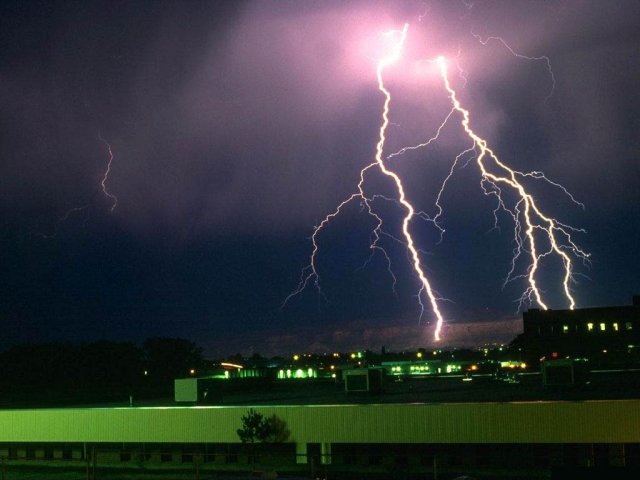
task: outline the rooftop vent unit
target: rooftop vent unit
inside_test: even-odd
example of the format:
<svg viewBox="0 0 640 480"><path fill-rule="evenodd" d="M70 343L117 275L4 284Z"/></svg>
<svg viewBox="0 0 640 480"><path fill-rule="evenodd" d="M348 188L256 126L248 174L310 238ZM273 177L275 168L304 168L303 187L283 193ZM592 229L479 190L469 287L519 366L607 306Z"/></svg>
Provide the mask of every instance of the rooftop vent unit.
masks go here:
<svg viewBox="0 0 640 480"><path fill-rule="evenodd" d="M588 383L588 379L590 371L587 360L565 358L567 359L546 360L541 363L543 386L561 386L578 385Z"/></svg>
<svg viewBox="0 0 640 480"><path fill-rule="evenodd" d="M382 390L384 383L384 378L385 372L383 368L363 368L359 369L344 370L343 374L346 393L359 392L377 392Z"/></svg>

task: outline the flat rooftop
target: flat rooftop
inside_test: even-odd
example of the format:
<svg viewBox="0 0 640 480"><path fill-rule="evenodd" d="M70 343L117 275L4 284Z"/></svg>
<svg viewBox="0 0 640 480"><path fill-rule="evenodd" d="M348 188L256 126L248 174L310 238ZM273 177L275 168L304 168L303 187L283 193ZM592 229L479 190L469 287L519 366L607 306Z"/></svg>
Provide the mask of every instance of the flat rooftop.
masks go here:
<svg viewBox="0 0 640 480"><path fill-rule="evenodd" d="M325 380L276 381L266 384L256 382L253 386L237 384L239 389L224 385L211 403L215 405L325 405L329 404L456 403L538 401L556 401L640 399L640 370L591 372L588 384L563 386L542 386L542 375L538 373L516 375L515 381L499 380L490 375L479 375L468 378L464 376L389 378L381 392L345 392L344 384Z"/></svg>
<svg viewBox="0 0 640 480"><path fill-rule="evenodd" d="M554 386L543 386L541 373L527 373L515 375L513 382L495 378L491 375L473 375L470 380L461 375L431 376L388 377L382 392L345 392L344 383L328 379L269 380L261 378L229 380L214 380L209 390L211 400L200 405L227 406L252 406L397 404L465 403L559 401L612 400L640 399L640 370L623 370L595 371L590 373L589 382L582 385ZM130 398L124 398L120 401L84 401L74 398L49 400L45 397L41 398L34 397L19 401L3 402L0 409L100 407L130 407ZM137 398L134 394L133 407L166 407L184 405L193 405L193 403L176 403L172 395L161 398Z"/></svg>

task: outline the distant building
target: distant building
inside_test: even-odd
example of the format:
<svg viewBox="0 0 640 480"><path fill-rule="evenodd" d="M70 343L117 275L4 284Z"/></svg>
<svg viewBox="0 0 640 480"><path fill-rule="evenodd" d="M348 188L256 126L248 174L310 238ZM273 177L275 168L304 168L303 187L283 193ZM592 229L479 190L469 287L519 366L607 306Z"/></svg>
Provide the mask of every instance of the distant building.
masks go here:
<svg viewBox="0 0 640 480"><path fill-rule="evenodd" d="M524 331L519 345L526 351L536 355L550 357L581 356L589 358L600 358L606 355L620 359L627 357L637 357L640 349L640 294L633 297L633 305L621 306L588 308L569 310L547 310L531 309L523 314L523 323Z"/></svg>

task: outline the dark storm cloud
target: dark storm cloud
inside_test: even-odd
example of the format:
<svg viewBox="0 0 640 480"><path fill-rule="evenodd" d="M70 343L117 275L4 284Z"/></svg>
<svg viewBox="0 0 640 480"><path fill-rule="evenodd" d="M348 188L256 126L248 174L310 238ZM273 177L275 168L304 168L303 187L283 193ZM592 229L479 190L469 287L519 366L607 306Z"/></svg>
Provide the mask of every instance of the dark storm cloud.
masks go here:
<svg viewBox="0 0 640 480"><path fill-rule="evenodd" d="M462 98L472 110L476 128L499 145L504 142L515 152L521 139L530 152L523 167L548 170L554 177L580 190L595 185L604 202L611 187L628 183L630 167L638 171L631 144L637 137L637 95L630 92L638 67L633 58L638 38L633 19L637 3L476 3L470 7L450 2L377 2L330 2L302 5L296 2L259 2L242 4L235 13L197 6L184 8L172 3L146 3L121 9L105 6L103 13L87 6L53 11L55 25L30 12L43 25L42 32L22 32L24 46L34 58L24 59L24 50L17 51L0 77L5 127L3 177L21 180L3 183L3 195L14 209L39 197L56 198L58 210L75 205L79 190L86 195L100 178L107 154L97 138L98 130L113 142L116 158L109 188L122 197L122 216L138 225L165 223L170 227L235 229L273 233L294 226L308 227L350 191L358 169L372 157L379 104L374 82L374 61L363 56L363 45L376 39L377 29L397 28L404 20L411 23L410 51L415 60L460 51L460 64L467 72L470 86ZM495 41L483 48L471 35L472 31L484 36L501 36L522 55L550 57L558 82L553 98L543 103L550 81L543 64L520 61ZM440 112L413 110L417 142L432 132L426 129L442 119ZM433 78L423 83L420 104L447 99L427 99L426 88L438 86ZM415 138L399 134L395 144ZM540 137L531 139L523 130L532 130ZM534 139L546 146L541 156ZM408 132L410 120L399 113ZM416 20L426 10L423 21Z"/></svg>
<svg viewBox="0 0 640 480"><path fill-rule="evenodd" d="M471 110L471 123L505 161L522 170L543 170L585 204L584 212L556 189L532 183L545 208L562 220L590 231L578 239L593 255L593 267L578 269L591 278L575 286L579 304L627 303L631 294L640 291L637 274L640 194L638 60L640 3L626 2L274 2L3 2L0 12L0 190L3 233L3 270L11 280L3 292L5 318L19 318L38 329L67 315L78 326L88 315L97 326L85 329L88 337L113 330L124 336L131 322L170 332L196 332L211 339L222 325L234 324L227 334L238 335L242 324L265 333L269 327L281 332L303 322L313 331L338 330L346 322L371 320L373 332L388 322L417 322L418 307L404 252L396 246L390 251L400 281L398 299L393 296L384 263L377 258L364 270L356 270L367 260L368 221L357 216L357 204L323 239L322 274L330 305L319 304L315 291L306 292L281 313L277 307L296 282L309 253L308 235L321 219L354 190L360 168L373 159L382 99L375 86L375 49L385 47L381 32L411 24L403 59L387 75L393 98L388 151L427 140L442 121L449 107L439 77L423 58L457 57L467 85L452 63L450 73L464 105ZM509 267L511 248L508 223L493 231L492 201L482 197L473 163L458 173L443 197L447 234L442 244L429 226L416 225L428 270L438 291L453 301L444 307L451 321L494 320L514 313L523 284L500 285ZM433 214L436 193L456 154L468 146L454 121L435 148L393 160L417 206ZM544 62L516 58L496 40L483 45L471 34L502 37L519 55L549 57L557 86L550 99L551 78ZM99 134L111 143L115 157L106 188L119 198L114 213L99 186L109 157ZM546 288L556 308L565 306L557 293L557 277ZM60 304L50 313L30 305L30 296L42 305ZM341 341L328 335L313 337L318 345ZM33 232L59 236L47 242L33 239ZM74 206L84 209L59 222ZM409 337L380 329L380 335ZM373 177L373 186L389 188Z"/></svg>
<svg viewBox="0 0 640 480"><path fill-rule="evenodd" d="M320 354L361 350L378 351L384 346L387 351L399 351L423 348L442 348L443 344L434 342L432 331L410 321L403 321L375 323L359 321L355 322L346 322L336 330L323 332L315 328L301 326L284 333L277 334L273 333L248 334L246 338L223 342L211 342L210 347L215 352L240 352L247 354L260 353L264 355L290 355L302 352L308 352ZM471 348L487 344L506 344L522 332L522 320L517 318L453 323L445 325L443 333L448 348Z"/></svg>

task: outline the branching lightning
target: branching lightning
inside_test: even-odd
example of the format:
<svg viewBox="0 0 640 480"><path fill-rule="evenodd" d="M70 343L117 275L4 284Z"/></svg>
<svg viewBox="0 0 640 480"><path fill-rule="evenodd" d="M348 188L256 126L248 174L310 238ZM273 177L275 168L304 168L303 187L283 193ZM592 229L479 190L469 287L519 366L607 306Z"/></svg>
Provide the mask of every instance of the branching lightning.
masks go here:
<svg viewBox="0 0 640 480"><path fill-rule="evenodd" d="M100 181L100 186L102 194L111 201L110 213L114 211L117 205L118 201L117 197L108 190L106 185L111 171L112 164L114 160L114 156L111 145L107 140L103 138L100 132L98 132L98 138L106 147L108 158L106 167ZM86 204L86 205L69 208L62 217L57 220L54 232L49 234L38 232L37 235L43 238L48 239L55 237L57 234L58 226L68 220L72 216L80 212L85 212L94 205L91 203Z"/></svg>
<svg viewBox="0 0 640 480"><path fill-rule="evenodd" d="M383 121L380 127L375 159L382 173L394 180L399 194L399 202L408 210L402 222L402 230L413 261L414 270L421 282L421 290L427 294L434 314L437 320L434 335L435 340L440 340L440 336L443 320L434 292L423 270L415 243L409 230L409 225L415 213L415 209L407 199L401 179L397 174L387 168L382 157L385 141L386 129L388 125L389 106L391 101L391 93L384 87L383 74L384 69L398 59L407 34L408 24L404 25L401 38L393 55L382 60L378 63L377 72L378 87L385 97L382 116Z"/></svg>
<svg viewBox="0 0 640 480"><path fill-rule="evenodd" d="M505 212L513 220L514 246L510 268L503 285L518 278L525 278L528 286L520 297L520 304L536 302L542 309L547 309L539 283L540 266L545 258L556 256L563 265L562 289L571 310L577 305L570 291L574 275L573 258L588 262L591 255L581 249L573 240L572 235L583 230L567 225L544 213L533 195L526 190L524 179L541 180L560 190L574 203L584 209L583 204L576 200L564 186L549 179L540 171L522 172L511 168L498 157L485 140L471 128L469 111L464 108L449 80L445 57L429 60L437 65L451 108L432 137L422 144L405 147L383 158L392 96L383 81L383 72L399 58L409 27L405 25L402 31L389 32L401 35L392 54L378 61L376 72L378 87L384 99L374 161L361 170L357 190L343 201L315 227L311 237L312 249L309 264L302 271L298 286L284 301L282 306L312 283L323 297L316 265L319 250L318 235L350 202L359 201L362 207L375 221L370 243L371 255L365 266L379 250L386 260L395 291L396 278L391 269L390 257L380 244L381 236L388 237L406 247L416 276L421 284L417 296L422 312L425 308L421 296L425 294L437 320L434 334L435 340L439 340L443 321L438 302L443 299L437 297L424 271L419 255L425 253L417 248L410 230L411 221L416 217L431 223L439 230L441 242L446 231L441 223L444 211L441 202L444 191L457 169L465 167L475 160L481 175L480 185L484 194L495 198L494 227L498 229L498 213ZM411 151L427 147L437 141L446 125L457 117L470 144L456 156L448 173L441 185L435 201L436 213L432 216L415 209L407 198L401 178L384 163ZM384 231L382 217L374 210L373 202L378 199L395 202L405 211L402 223L403 240ZM398 197L392 198L381 195L366 196L364 188L365 174L376 167L379 172L393 180ZM552 87L547 99L554 93L555 79L548 56L528 57L517 53L500 37L483 38L473 34L484 46L490 41L500 41L515 57L545 62L551 78ZM518 259L526 257L528 266L523 274L516 274ZM461 67L456 64L466 85L467 80Z"/></svg>
<svg viewBox="0 0 640 480"><path fill-rule="evenodd" d="M557 255L565 268L562 283L564 294L568 301L570 309L575 309L575 300L572 295L570 287L573 277L573 263L570 255L587 262L590 256L572 240L572 233L584 231L565 224L543 213L535 199L526 189L520 179L527 177L545 181L563 191L575 203L583 207L563 186L546 178L542 172L521 172L508 167L488 146L487 141L476 134L470 126L470 112L462 107L449 81L445 57L438 57L437 62L446 91L453 107L446 120L456 111L461 117L461 125L467 135L473 143L473 147L462 152L475 151L475 158L482 176L481 185L485 194L495 196L498 202L494 215L500 210L507 212L513 218L515 235L515 249L510 271L504 283L514 278L516 260L524 253L528 253L530 262L525 276L529 285L521 298L521 302L535 300L540 307L547 309L537 279L537 275L542 259L551 255ZM512 208L504 202L502 187L508 188L515 193L518 200ZM549 245L546 249L541 246L538 236L546 240ZM438 195L439 200L451 172L447 177ZM440 214L442 210L437 202Z"/></svg>
<svg viewBox="0 0 640 480"><path fill-rule="evenodd" d="M548 56L544 55L536 57L527 56L516 52L502 37L490 36L484 39L479 35L471 32L472 36L478 40L483 46L487 45L489 41L495 41L500 43L514 56L521 59L532 61L540 61L545 63L551 80L551 88L545 99L545 101L549 100L553 95L556 85L556 81L554 73L551 66L551 62Z"/></svg>
<svg viewBox="0 0 640 480"><path fill-rule="evenodd" d="M369 215L376 219L376 226L373 230L370 247L373 253L381 250L386 260L395 285L396 278L390 267L390 259L386 252L379 244L381 235L389 235L382 230L383 224L382 218L373 210L372 205L373 197L367 197L364 191L365 173L370 169L377 166L380 172L394 181L398 194L397 202L403 207L406 212L402 223L403 241L409 252L414 271L420 282L421 286L417 298L423 312L424 308L421 297L422 293L426 294L430 303L432 310L437 320L434 335L436 340L440 340L440 333L442 326L443 318L438 305L438 300L425 274L420 260L419 251L410 232L410 224L414 216L422 216L422 212L417 212L411 203L407 200L402 181L398 175L387 167L384 161L383 154L386 138L386 133L389 123L389 109L391 101L391 94L384 84L383 73L386 68L396 62L399 57L407 35L408 23L400 32L388 32L401 35L391 55L380 60L377 65L376 76L379 90L384 97L382 116L375 156L375 161L362 169L360 173L360 180L357 186L357 191L339 204L335 211L326 216L314 230L311 239L313 246L309 265L303 269L298 286L283 302L283 306L293 297L301 293L312 281L322 296L316 264L318 249L317 237L323 228L340 213L343 207L353 201L359 199ZM392 236L395 241L400 240Z"/></svg>

